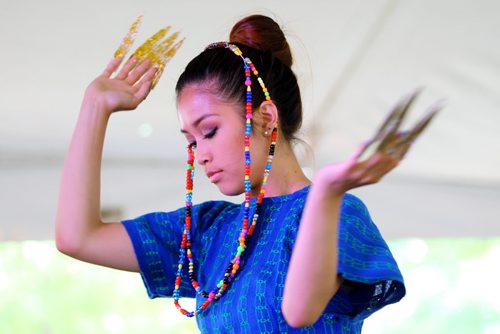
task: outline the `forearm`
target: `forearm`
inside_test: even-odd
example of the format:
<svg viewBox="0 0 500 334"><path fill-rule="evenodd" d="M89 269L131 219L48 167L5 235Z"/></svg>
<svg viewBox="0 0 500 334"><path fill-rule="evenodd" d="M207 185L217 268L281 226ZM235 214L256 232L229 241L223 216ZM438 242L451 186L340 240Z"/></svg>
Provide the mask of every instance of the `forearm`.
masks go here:
<svg viewBox="0 0 500 334"><path fill-rule="evenodd" d="M286 280L282 307L284 315L290 325L297 327L303 327L314 323L323 312L327 304L340 286L341 278L337 275L338 253L338 223L342 194L332 194L322 182L315 182L312 186L306 202L288 271Z"/></svg>
<svg viewBox="0 0 500 334"><path fill-rule="evenodd" d="M109 116L102 108L97 100L90 98L86 98L83 103L64 165L61 182L56 224L56 240L58 248L67 253L76 252L81 246L82 240L101 225L100 212L100 179L101 159L106 128Z"/></svg>

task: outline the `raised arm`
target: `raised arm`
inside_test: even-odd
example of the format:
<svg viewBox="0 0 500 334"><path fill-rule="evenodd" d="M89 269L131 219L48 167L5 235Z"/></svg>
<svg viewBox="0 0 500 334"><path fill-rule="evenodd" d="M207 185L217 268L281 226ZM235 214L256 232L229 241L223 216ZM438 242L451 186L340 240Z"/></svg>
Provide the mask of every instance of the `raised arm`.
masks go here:
<svg viewBox="0 0 500 334"><path fill-rule="evenodd" d="M384 154L377 154L366 161L358 162L357 153L343 164L330 165L323 168L315 175L311 189L308 195L294 247L285 285L282 308L285 319L292 327L303 327L314 324L324 311L327 305L342 283L342 277L337 275L338 257L338 223L343 195L347 190L366 184L375 183L398 164L399 160Z"/></svg>
<svg viewBox="0 0 500 334"><path fill-rule="evenodd" d="M285 285L282 309L287 322L293 327L302 327L310 325L317 321L342 283L342 277L338 276L338 223L343 195L350 189L377 182L398 165L416 139L428 125L435 115L443 106L442 101L431 105L426 115L409 131L399 131L399 127L408 110L420 91L416 91L396 105L372 140L363 145L344 163L329 165L319 170L315 177L305 206L290 263Z"/></svg>
<svg viewBox="0 0 500 334"><path fill-rule="evenodd" d="M103 146L107 124L110 116L115 111L135 109L147 96L156 70L148 59L138 65L138 57L132 57L114 78L112 75L118 68L123 58L118 57L112 60L101 75L92 82L86 90L77 122L64 165L61 182L56 222L56 244L58 249L65 254L84 261L114 268L138 272L138 266L131 242L122 224L118 223L102 223L100 215L100 172Z"/></svg>

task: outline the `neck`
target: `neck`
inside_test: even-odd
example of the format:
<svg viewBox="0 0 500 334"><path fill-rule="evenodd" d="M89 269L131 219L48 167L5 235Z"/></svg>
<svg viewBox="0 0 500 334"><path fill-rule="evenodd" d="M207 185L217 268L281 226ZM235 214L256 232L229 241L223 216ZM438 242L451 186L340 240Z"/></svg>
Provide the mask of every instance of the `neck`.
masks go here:
<svg viewBox="0 0 500 334"><path fill-rule="evenodd" d="M269 177L265 197L272 197L290 194L312 183L305 175L289 143L285 141L278 141Z"/></svg>

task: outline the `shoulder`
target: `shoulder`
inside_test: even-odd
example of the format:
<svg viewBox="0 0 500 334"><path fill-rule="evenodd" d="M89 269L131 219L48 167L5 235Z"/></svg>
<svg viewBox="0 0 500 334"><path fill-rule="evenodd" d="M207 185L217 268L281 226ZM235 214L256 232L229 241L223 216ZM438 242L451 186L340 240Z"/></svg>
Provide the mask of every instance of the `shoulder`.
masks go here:
<svg viewBox="0 0 500 334"><path fill-rule="evenodd" d="M354 233L368 234L372 236L377 235L378 238L380 233L373 221L368 208L362 200L356 196L351 194L345 194L342 200L339 221L339 232L341 233L347 231Z"/></svg>
<svg viewBox="0 0 500 334"><path fill-rule="evenodd" d="M364 216L369 217L369 212L367 207L361 199L356 196L349 193L346 193L343 198L341 206L341 214L349 215L353 215Z"/></svg>
<svg viewBox="0 0 500 334"><path fill-rule="evenodd" d="M151 212L132 219L122 221L126 225L146 225L153 229L158 228L162 229L167 225L179 225L183 223L185 218L186 208L182 207L172 211L163 211ZM196 224L194 225L204 225L209 222L215 220L218 216L223 215L228 212L239 206L238 205L227 201L207 201L192 206L192 217Z"/></svg>
<svg viewBox="0 0 500 334"><path fill-rule="evenodd" d="M349 244L348 248L356 246L359 242L367 244L377 244L386 247L385 241L378 228L372 219L368 208L362 200L356 196L351 194L346 194L343 199L341 206L339 221L339 236L340 246L346 246Z"/></svg>

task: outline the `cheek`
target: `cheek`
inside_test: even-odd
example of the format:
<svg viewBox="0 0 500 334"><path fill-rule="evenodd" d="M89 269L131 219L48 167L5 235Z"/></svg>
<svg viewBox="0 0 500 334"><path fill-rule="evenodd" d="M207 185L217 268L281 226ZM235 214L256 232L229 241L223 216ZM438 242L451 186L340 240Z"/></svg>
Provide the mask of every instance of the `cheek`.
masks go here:
<svg viewBox="0 0 500 334"><path fill-rule="evenodd" d="M220 150L224 160L227 165L231 165L235 170L235 172L244 171L244 149L243 138L238 139L227 142L222 146Z"/></svg>
<svg viewBox="0 0 500 334"><path fill-rule="evenodd" d="M220 136L218 142L218 151L221 156L228 164L240 166L243 170L244 160L244 129L239 127L234 127L232 128L228 128L226 133Z"/></svg>

